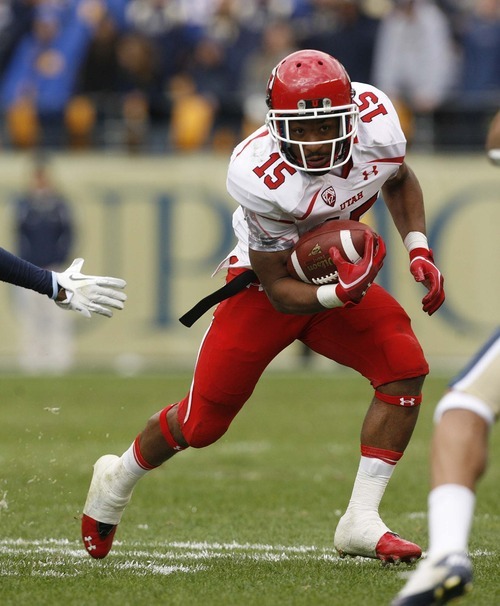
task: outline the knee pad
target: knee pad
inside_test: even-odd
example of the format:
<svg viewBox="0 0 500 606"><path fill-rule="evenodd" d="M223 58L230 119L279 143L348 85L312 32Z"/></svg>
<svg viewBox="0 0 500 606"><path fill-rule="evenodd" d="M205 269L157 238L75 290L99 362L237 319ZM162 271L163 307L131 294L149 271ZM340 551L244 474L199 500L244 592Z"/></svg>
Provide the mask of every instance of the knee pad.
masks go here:
<svg viewBox="0 0 500 606"><path fill-rule="evenodd" d="M226 432L234 418L241 408L241 404L234 406L212 402L204 399L202 402L198 401L196 406L188 410L188 397L179 403L179 420L184 438L191 447L198 448L202 448L210 445L222 437Z"/></svg>

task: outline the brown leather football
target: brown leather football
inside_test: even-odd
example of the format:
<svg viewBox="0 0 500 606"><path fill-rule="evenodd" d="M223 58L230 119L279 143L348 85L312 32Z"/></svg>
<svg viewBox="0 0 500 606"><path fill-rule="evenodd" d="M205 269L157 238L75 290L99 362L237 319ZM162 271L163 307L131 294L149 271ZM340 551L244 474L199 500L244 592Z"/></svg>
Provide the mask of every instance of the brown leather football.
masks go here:
<svg viewBox="0 0 500 606"><path fill-rule="evenodd" d="M364 251L364 235L367 230L373 231L368 225L352 220L329 220L302 235L293 248L287 262L287 269L290 275L296 279L301 281L318 285L338 282L338 277L335 265L329 254L329 249L333 246L337 247L344 258L352 263L356 263L362 256Z"/></svg>

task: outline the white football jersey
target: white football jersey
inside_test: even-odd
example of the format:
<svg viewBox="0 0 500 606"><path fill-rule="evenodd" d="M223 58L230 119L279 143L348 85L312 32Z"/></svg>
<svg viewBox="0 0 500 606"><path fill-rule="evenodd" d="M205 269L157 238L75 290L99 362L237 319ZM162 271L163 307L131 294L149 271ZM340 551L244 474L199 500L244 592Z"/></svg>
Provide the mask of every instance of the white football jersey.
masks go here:
<svg viewBox="0 0 500 606"><path fill-rule="evenodd" d="M328 219L346 219L359 220L373 205L383 184L396 172L404 160L406 143L395 109L388 97L380 90L368 84L352 83L360 113L358 132L353 146L352 157L348 163L323 175L297 170L281 158L278 147L264 125L236 147L231 157L227 178L227 190L240 206L233 215L233 226L238 242L236 246L218 268L227 267L231 256L238 257L233 266L250 267L248 248L270 252L284 250L292 247L300 235Z"/></svg>

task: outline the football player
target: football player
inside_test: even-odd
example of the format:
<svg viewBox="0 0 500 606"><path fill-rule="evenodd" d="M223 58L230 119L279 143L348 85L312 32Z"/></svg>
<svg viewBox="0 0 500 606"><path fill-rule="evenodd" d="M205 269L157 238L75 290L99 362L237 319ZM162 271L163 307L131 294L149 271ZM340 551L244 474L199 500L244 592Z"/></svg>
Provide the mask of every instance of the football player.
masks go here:
<svg viewBox="0 0 500 606"><path fill-rule="evenodd" d="M0 280L29 289L52 298L58 306L64 309L78 312L90 319L92 313L110 317L114 314L112 309L123 309L127 297L123 290L126 285L125 281L121 279L110 277L84 275L81 271L84 261L80 258L74 260L70 267L63 272L59 273L41 268L18 257L0 247Z"/></svg>
<svg viewBox="0 0 500 606"><path fill-rule="evenodd" d="M444 604L472 588L472 568L468 553L468 544L475 506L475 489L486 468L488 455L488 440L490 428L500 414L500 327L452 383L449 390L438 403L435 413L435 426L431 450L431 491L428 498L429 544L427 558L421 562L404 587L393 602L393 606L431 606L435 604ZM500 110L491 123L486 140L487 155L493 164L500 165Z"/></svg>
<svg viewBox="0 0 500 606"><path fill-rule="evenodd" d="M490 125L487 136L486 143L486 149L488 156L489 160L495 165L500 166L500 109L494 117Z"/></svg>
<svg viewBox="0 0 500 606"><path fill-rule="evenodd" d="M227 177L227 189L238 205L232 220L238 243L218 268L227 270L227 284L232 294L217 306L198 353L192 384L184 398L167 406L154 415L122 456L105 455L97 460L82 516L82 539L88 553L95 558L105 558L136 483L145 474L188 447L203 448L220 439L251 394L268 364L286 347L298 339L319 354L356 370L370 382L374 391L361 431L361 457L350 502L335 531L334 544L341 555L364 556L390 562L410 562L420 557L421 547L395 534L381 519L378 509L388 482L410 439L418 416L422 386L429 367L406 313L392 296L373 281L383 263L385 249L381 238L369 240L360 264L338 263L339 283L316 286L290 278L285 267L291 248L303 233L329 219L360 219L377 201L381 193L409 254L409 267L414 279L426 285L423 308L430 316L444 303L443 279L427 243L423 197L419 182L405 160L405 140L393 105L383 92L367 84L352 83L343 66L335 58L315 50L302 50L285 57L272 72L267 89L267 123L238 145L232 154ZM292 438L300 445L300 427Z"/></svg>

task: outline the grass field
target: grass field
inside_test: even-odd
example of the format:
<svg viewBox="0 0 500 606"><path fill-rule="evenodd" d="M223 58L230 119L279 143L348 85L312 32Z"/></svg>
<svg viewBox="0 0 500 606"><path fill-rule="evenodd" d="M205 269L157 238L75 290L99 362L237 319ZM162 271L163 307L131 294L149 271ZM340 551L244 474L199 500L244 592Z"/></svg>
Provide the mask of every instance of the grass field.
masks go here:
<svg viewBox="0 0 500 606"><path fill-rule="evenodd" d="M104 453L122 454L153 412L184 395L190 376L143 376L123 378L112 375L76 375L59 379L12 377L1 378L0 439L0 605L5 606L112 605L269 606L385 606L401 586L408 567L382 567L379 562L365 559L339 559L332 545L335 526L348 501L359 459L359 429L372 390L364 382L349 374L267 374L225 437L207 450L187 450L140 482L117 533L116 547L104 561L93 561L84 551L80 541L79 520L94 460ZM381 509L384 520L394 530L427 548L426 503L428 484L427 464L432 410L445 384L445 379L428 379L424 394L426 400L415 435L388 488ZM471 543L475 574L475 588L461 604L479 606L500 604L499 510L500 462L498 432L493 431L491 467L481 484Z"/></svg>

